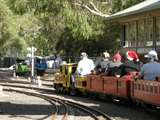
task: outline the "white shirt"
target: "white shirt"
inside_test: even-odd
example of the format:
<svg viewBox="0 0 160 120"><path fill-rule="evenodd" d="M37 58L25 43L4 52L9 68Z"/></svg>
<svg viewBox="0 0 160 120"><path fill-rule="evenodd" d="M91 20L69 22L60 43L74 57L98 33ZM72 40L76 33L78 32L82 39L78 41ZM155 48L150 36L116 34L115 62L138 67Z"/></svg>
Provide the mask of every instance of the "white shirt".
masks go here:
<svg viewBox="0 0 160 120"><path fill-rule="evenodd" d="M47 66L48 68L52 68L53 66L54 60L50 60L48 61L47 62Z"/></svg>
<svg viewBox="0 0 160 120"><path fill-rule="evenodd" d="M160 76L160 63L153 61L155 62L151 62L143 65L141 69L141 73L143 77L144 80L155 80L155 79L159 74Z"/></svg>
<svg viewBox="0 0 160 120"><path fill-rule="evenodd" d="M87 58L88 57L84 57L83 59L79 61L77 69L77 72L81 75L83 75L81 76L87 75L91 73L91 70L94 70L95 65L94 64L92 60Z"/></svg>

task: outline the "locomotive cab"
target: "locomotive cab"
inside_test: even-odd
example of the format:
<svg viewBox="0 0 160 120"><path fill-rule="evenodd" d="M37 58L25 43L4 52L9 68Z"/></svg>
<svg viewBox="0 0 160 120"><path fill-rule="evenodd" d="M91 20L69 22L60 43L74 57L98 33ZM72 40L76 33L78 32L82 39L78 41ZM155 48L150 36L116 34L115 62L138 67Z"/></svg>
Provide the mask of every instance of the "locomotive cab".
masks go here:
<svg viewBox="0 0 160 120"><path fill-rule="evenodd" d="M60 67L60 71L55 74L54 88L59 92L68 92L66 93L70 92L71 89L73 84L73 79L72 75L75 73L77 66L77 64L75 63L65 63L67 64L62 64Z"/></svg>
<svg viewBox="0 0 160 120"><path fill-rule="evenodd" d="M30 73L30 69L28 65L26 64L25 59L16 59L16 66L15 67L16 75L22 75L23 76L31 74Z"/></svg>
<svg viewBox="0 0 160 120"><path fill-rule="evenodd" d="M82 92L84 93L86 89L87 85L87 76L80 76L76 73L77 65L76 63L68 63L66 64L62 64L60 67L60 71L55 74L54 88L59 92L64 92L69 93L73 95L74 95L76 91Z"/></svg>

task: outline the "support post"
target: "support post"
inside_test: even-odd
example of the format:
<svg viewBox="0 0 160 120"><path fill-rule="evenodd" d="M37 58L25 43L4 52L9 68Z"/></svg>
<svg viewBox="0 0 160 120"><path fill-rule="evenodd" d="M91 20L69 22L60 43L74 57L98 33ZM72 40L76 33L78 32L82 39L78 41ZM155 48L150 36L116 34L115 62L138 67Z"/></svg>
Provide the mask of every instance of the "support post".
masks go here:
<svg viewBox="0 0 160 120"><path fill-rule="evenodd" d="M38 87L41 87L42 86L42 82L40 78L40 76L37 76L38 83Z"/></svg>
<svg viewBox="0 0 160 120"><path fill-rule="evenodd" d="M33 45L31 48L31 63L32 61L31 67L32 65L31 72L31 82L34 83L35 83L34 68L34 53L35 51Z"/></svg>

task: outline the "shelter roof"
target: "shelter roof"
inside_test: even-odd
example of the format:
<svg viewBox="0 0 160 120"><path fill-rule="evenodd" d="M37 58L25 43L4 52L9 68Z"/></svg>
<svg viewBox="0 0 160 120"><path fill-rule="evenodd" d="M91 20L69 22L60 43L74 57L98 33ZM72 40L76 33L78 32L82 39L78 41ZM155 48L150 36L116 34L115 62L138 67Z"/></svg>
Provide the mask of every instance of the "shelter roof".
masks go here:
<svg viewBox="0 0 160 120"><path fill-rule="evenodd" d="M114 14L110 15L112 16L109 16L108 20L109 19L112 20L110 19L115 19L123 17L127 17L128 16L137 14L151 11L155 10L160 9L160 0L147 0L145 1L140 3L128 8Z"/></svg>

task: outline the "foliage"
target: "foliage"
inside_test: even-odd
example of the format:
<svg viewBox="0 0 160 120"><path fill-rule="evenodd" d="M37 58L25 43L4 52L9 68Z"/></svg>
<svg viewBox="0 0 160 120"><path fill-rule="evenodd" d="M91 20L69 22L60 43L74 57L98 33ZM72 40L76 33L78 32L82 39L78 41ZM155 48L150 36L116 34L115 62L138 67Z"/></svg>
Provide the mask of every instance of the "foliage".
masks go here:
<svg viewBox="0 0 160 120"><path fill-rule="evenodd" d="M112 13L114 13L127 8L134 5L139 3L143 1L146 1L144 0L113 0L112 3Z"/></svg>
<svg viewBox="0 0 160 120"><path fill-rule="evenodd" d="M0 5L0 52L1 55L11 55L18 56L27 53L26 48L34 45L37 49L37 55L48 55L56 53L60 53L64 55L73 55L78 56L81 51L87 51L91 56L98 54L106 49L112 52L119 47L119 28L116 26L106 22L104 18L95 15L83 7L85 5L100 12L108 14L113 13L126 8L144 0L113 0L111 5L105 0L51 0L0 0L1 4Z"/></svg>
<svg viewBox="0 0 160 120"><path fill-rule="evenodd" d="M12 12L6 4L4 0L0 0L1 4L0 5L0 22L1 20L0 25L0 52L1 56L4 52L9 53L9 55L12 55L12 53L11 49L16 49L16 50L19 54L23 53L23 52L22 48L26 46L25 41L18 36L18 26L16 20L15 21L16 17L12 14Z"/></svg>

